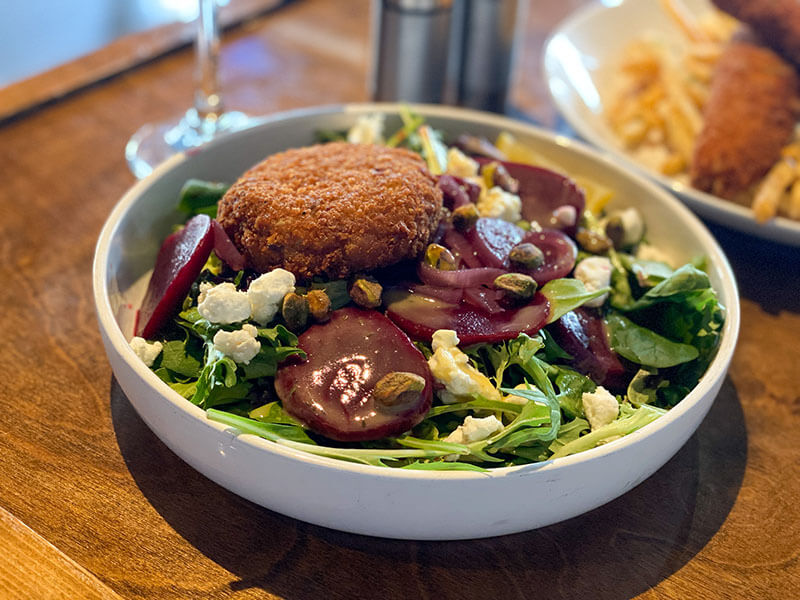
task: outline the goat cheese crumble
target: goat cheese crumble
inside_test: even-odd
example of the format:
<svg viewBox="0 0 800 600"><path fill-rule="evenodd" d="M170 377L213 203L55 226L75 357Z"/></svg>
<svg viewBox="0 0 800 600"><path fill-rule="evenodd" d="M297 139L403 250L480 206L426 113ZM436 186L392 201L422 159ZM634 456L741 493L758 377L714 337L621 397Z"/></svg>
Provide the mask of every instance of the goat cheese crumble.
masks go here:
<svg viewBox="0 0 800 600"><path fill-rule="evenodd" d="M477 369L469 363L469 358L457 346L460 340L454 330L438 330L433 334L432 341L433 354L428 361L432 375L440 382L445 385L445 390L439 392L439 398L445 403L452 403L469 400L479 395L491 400L502 400L501 395L488 378Z"/></svg>

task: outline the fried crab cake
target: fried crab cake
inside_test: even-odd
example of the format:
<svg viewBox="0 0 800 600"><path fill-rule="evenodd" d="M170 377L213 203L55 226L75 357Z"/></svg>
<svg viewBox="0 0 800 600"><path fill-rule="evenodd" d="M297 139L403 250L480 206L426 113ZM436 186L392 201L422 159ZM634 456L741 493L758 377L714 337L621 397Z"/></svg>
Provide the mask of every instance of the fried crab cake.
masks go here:
<svg viewBox="0 0 800 600"><path fill-rule="evenodd" d="M331 278L345 278L357 272L386 266L421 255L437 228L442 208L442 194L421 158L410 151L380 146L336 142L285 151L269 157L249 170L232 185L220 202L217 219L253 268L262 273L281 266L303 280L319 275Z"/></svg>

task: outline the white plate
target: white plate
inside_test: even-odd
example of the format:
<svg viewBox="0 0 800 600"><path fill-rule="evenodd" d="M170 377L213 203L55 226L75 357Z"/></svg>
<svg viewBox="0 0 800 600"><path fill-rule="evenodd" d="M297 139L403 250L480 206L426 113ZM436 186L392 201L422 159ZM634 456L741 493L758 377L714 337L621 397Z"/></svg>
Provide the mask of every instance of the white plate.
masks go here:
<svg viewBox="0 0 800 600"><path fill-rule="evenodd" d="M248 167L277 150L311 143L317 129L342 129L352 124L357 116L381 110L396 116L398 105L353 105L306 110L272 116L253 128L234 133L189 156L176 156L134 186L119 202L106 222L97 245L93 272L94 298L104 345L117 380L138 413L161 440L190 465L224 487L262 506L313 523L350 532L405 539L460 539L493 536L537 528L584 513L630 490L664 464L686 441L705 416L724 379L735 345L739 324L738 294L730 266L713 237L689 210L659 186L626 171L583 144L500 116L443 107L413 107L427 117L430 124L454 135L464 132L493 137L504 129L563 166L569 172L594 179L617 191L616 204L639 207L650 226L648 235L678 262L703 254L709 258L711 280L728 312L719 353L696 388L674 409L646 427L626 437L590 451L534 465L497 469L488 473L411 471L359 465L306 454L250 435L238 435L226 426L207 420L203 411L175 393L137 358L126 341L131 336L130 309L139 305L142 290L136 284L152 267L161 241L179 217L173 205L181 186L190 176L231 182Z"/></svg>
<svg viewBox="0 0 800 600"><path fill-rule="evenodd" d="M566 121L582 138L607 151L628 166L639 170L676 193L698 214L709 220L752 235L791 245L800 245L800 223L780 216L764 224L757 223L748 208L697 190L638 163L625 149L607 125L603 116L605 96L624 48L635 38L647 32L653 32L677 48L685 44L685 37L664 11L659 0L606 0L590 4L575 12L558 26L546 43L544 58L544 70L551 96ZM682 0L693 14L700 15L707 12L711 6L708 0Z"/></svg>

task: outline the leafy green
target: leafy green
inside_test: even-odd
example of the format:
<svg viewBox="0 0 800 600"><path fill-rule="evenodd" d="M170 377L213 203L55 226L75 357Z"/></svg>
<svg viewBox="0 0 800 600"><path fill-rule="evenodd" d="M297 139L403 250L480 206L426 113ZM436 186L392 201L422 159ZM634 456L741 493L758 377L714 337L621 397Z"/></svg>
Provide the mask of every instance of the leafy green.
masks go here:
<svg viewBox="0 0 800 600"><path fill-rule="evenodd" d="M464 471L487 472L487 469L471 463L442 461L426 462L415 461L400 468L411 470L432 471Z"/></svg>
<svg viewBox="0 0 800 600"><path fill-rule="evenodd" d="M572 278L562 278L549 281L539 291L548 299L550 307L550 314L547 321L548 324L557 321L563 315L593 299L611 291L611 287L606 287L593 291L587 291L582 281Z"/></svg>
<svg viewBox="0 0 800 600"><path fill-rule="evenodd" d="M217 204L229 187L230 184L205 181L197 179L189 179L184 184L179 193L178 209L190 215L203 214L209 215L211 218L215 218L217 213Z"/></svg>
<svg viewBox="0 0 800 600"><path fill-rule="evenodd" d="M262 422L279 424L300 426L299 422L286 412L280 403L273 401L249 411L248 416L252 419Z"/></svg>
<svg viewBox="0 0 800 600"><path fill-rule="evenodd" d="M198 378L203 363L202 356L202 347L200 347L200 355L198 358L198 345L191 344L187 338L183 340L171 340L163 343L161 358L161 367L165 368L174 373L188 377Z"/></svg>
<svg viewBox="0 0 800 600"><path fill-rule="evenodd" d="M690 361L698 357L699 353L695 347L690 345L672 341L647 328L638 325L629 319L619 314L613 313L607 316L606 321L610 339L609 344L614 351L633 362L641 365L659 368L672 366Z"/></svg>
<svg viewBox="0 0 800 600"><path fill-rule="evenodd" d="M643 405L633 411L630 415L616 420L609 424L569 441L556 450L551 457L553 459L588 450L601 444L610 442L619 437L627 435L641 428L655 420L667 411L650 405Z"/></svg>

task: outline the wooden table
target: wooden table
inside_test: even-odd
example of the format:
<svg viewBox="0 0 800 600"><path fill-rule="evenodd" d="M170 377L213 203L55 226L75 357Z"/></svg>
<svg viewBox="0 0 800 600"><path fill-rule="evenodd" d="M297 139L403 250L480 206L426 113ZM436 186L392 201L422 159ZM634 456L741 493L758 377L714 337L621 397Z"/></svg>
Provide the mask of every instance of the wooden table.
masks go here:
<svg viewBox="0 0 800 600"><path fill-rule="evenodd" d="M651 478L621 498L580 517L536 531L487 540L450 543L414 543L367 538L308 525L251 504L202 477L171 453L144 425L113 378L95 322L90 276L95 240L110 209L134 180L123 159L124 142L139 125L177 115L191 101L193 53L187 47L17 115L0 124L0 320L0 349L7 383L0 392L0 570L0 598L490 598L800 598L800 283L800 252L713 227L734 266L742 290L742 331L730 373L708 417L682 450ZM366 100L368 3L306 0L246 22L226 33L222 61L224 86L230 106L258 115L315 104ZM539 68L543 39L554 24L584 0L533 2L512 99L522 113L550 127L557 124L554 108L547 99Z"/></svg>

